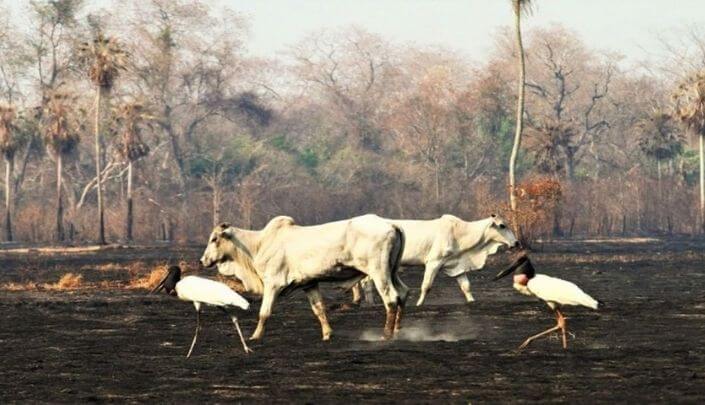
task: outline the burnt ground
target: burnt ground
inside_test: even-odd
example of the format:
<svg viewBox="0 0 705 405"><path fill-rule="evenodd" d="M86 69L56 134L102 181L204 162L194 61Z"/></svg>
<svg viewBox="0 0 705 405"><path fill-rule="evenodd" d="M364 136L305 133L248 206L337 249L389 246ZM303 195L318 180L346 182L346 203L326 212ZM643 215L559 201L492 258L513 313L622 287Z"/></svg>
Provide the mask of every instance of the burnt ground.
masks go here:
<svg viewBox="0 0 705 405"><path fill-rule="evenodd" d="M505 264L507 258L497 257L484 270L471 275L476 302L466 306L453 280L440 275L425 307L408 307L403 338L390 342L379 342L384 316L380 305L329 312L335 335L331 342L320 342L319 327L301 292L277 302L263 342L253 344L254 354L244 355L232 326L219 310L211 308L203 312L204 328L192 358L184 359L196 324L192 305L161 295L149 295L141 290L105 290L0 292L0 402L174 401L319 402L375 401L495 403L500 402L705 402L705 243L681 240L606 243L560 242L534 254L539 272L570 279L607 305L599 312L575 308L567 309L569 329L576 335L565 352L555 338L538 341L520 353L513 350L529 335L549 327L555 321L544 305L513 292L510 280L493 283L490 278ZM201 249L140 249L69 256L0 254L0 284L11 281L53 282L65 271L81 272L87 281L126 277L123 268L135 261L157 262L172 259L196 260ZM240 317L246 334L252 332L256 319L256 309ZM420 284L420 271L405 270L402 277L413 288ZM338 307L348 296L327 289L328 304ZM110 269L97 270L99 264L115 263ZM416 299L419 290L413 289L410 304Z"/></svg>

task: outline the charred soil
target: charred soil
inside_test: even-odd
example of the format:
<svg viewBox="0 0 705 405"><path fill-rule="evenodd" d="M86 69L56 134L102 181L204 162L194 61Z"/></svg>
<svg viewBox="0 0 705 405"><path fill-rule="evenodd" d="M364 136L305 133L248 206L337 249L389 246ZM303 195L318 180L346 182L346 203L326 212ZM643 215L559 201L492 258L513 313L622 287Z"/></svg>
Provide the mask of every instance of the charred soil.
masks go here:
<svg viewBox="0 0 705 405"><path fill-rule="evenodd" d="M406 269L401 277L413 288L401 338L390 342L379 341L385 314L380 304L342 310L350 296L331 289L325 291L335 337L329 342L321 342L319 325L300 291L277 302L263 342L251 344L256 353L245 356L230 322L219 310L207 307L202 318L204 326L192 359L185 358L195 325L193 306L164 295L150 295L144 290L86 288L66 291L0 291L0 363L0 401L47 401L51 402L120 401L219 402L237 400L252 402L326 402L379 401L483 403L490 402L705 402L705 258L705 244L695 241L646 241L636 243L608 242L560 242L534 254L537 271L571 280L607 304L600 312L567 307L568 328L575 334L564 351L556 339L539 340L521 352L515 350L525 337L552 326L554 319L544 304L515 294L508 280L492 282L491 277L507 262L499 255L482 271L470 275L476 302L465 305L454 281L440 274L425 306L413 307L421 277L419 270ZM64 273L82 274L84 282L133 278L126 269L134 262L153 264L179 260L196 261L200 249L165 248L146 251L137 249L76 255L1 254L0 283L53 283ZM245 333L252 333L256 320L257 303L240 317Z"/></svg>

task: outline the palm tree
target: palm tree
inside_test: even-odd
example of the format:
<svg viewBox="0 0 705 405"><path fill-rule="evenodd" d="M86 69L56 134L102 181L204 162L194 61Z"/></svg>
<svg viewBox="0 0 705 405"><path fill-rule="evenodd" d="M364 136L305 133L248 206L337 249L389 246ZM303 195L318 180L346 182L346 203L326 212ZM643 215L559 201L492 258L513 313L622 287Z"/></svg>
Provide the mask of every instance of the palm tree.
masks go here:
<svg viewBox="0 0 705 405"><path fill-rule="evenodd" d="M650 114L637 122L635 127L637 138L637 143L644 154L655 159L657 163L657 177L660 188L661 176L661 161L670 159L682 152L682 145L681 140L672 122L670 115L660 110L655 110Z"/></svg>
<svg viewBox="0 0 705 405"><path fill-rule="evenodd" d="M8 105L0 105L0 152L3 156L5 161L5 210L6 214L5 223L5 235L7 241L13 241L12 226L12 176L14 155L17 149L18 145L15 135L15 128L13 124L15 117L15 107Z"/></svg>
<svg viewBox="0 0 705 405"><path fill-rule="evenodd" d="M62 182L63 172L63 159L74 151L79 141L79 137L78 128L75 124L72 114L71 107L75 102L75 98L65 93L57 91L49 95L44 107L42 125L44 135L45 143L50 151L54 154L56 162L56 221L55 236L58 241L64 241L65 235L63 221Z"/></svg>
<svg viewBox="0 0 705 405"><path fill-rule="evenodd" d="M662 161L673 158L682 152L682 141L670 115L658 109L656 109L648 115L639 120L635 125L635 133L637 137L637 143L639 147L645 155L656 160L657 166L657 188L658 204L663 206L665 202L662 184ZM667 225L670 234L672 227L672 222L670 213L666 213ZM659 210L656 218L657 222L657 226L661 226L663 210Z"/></svg>
<svg viewBox="0 0 705 405"><path fill-rule="evenodd" d="M515 15L515 23L516 43L519 56L519 72L518 95L516 119L516 128L513 146L510 157L509 168L510 202L510 206L513 213L516 213L517 206L515 184L515 169L518 153L520 146L523 127L525 84L525 59L521 33L521 15L529 12L532 0L511 0L512 7Z"/></svg>
<svg viewBox="0 0 705 405"><path fill-rule="evenodd" d="M149 147L141 139L142 126L146 120L153 119L145 111L144 105L139 102L128 102L121 105L116 108L115 115L119 130L120 136L117 149L121 157L128 162L127 181L127 202L126 211L125 238L128 241L132 241L133 219L132 180L133 176L133 163L137 160L145 156L149 153Z"/></svg>
<svg viewBox="0 0 705 405"><path fill-rule="evenodd" d="M704 150L705 146L705 71L701 71L686 78L679 86L674 95L674 108L676 117L690 130L699 136L699 164L700 202L700 211L701 231L705 234L705 154Z"/></svg>
<svg viewBox="0 0 705 405"><path fill-rule="evenodd" d="M104 208L102 191L101 170L101 148L100 125L101 99L104 94L107 98L121 70L125 69L127 56L126 52L115 38L107 37L99 32L92 42L82 43L79 49L82 61L89 66L88 71L89 78L96 88L94 135L95 140L96 167L99 225L99 244L105 244Z"/></svg>

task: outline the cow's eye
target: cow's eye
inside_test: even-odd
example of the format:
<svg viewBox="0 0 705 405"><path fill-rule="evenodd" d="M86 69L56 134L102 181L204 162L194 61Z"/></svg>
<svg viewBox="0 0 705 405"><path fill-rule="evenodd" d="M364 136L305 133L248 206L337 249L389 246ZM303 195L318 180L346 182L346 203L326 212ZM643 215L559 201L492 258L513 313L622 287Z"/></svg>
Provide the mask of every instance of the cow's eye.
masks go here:
<svg viewBox="0 0 705 405"><path fill-rule="evenodd" d="M506 227L506 225L504 224L500 224L499 227L501 229L505 229Z"/></svg>
<svg viewBox="0 0 705 405"><path fill-rule="evenodd" d="M211 242L216 242L216 237L213 237L211 240Z"/></svg>

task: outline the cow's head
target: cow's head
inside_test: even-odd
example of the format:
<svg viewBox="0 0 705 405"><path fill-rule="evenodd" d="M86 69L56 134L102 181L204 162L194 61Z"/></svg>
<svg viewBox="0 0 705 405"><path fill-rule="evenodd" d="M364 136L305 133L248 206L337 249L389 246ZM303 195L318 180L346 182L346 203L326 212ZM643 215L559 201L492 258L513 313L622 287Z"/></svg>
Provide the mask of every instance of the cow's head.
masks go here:
<svg viewBox="0 0 705 405"><path fill-rule="evenodd" d="M209 238L208 244L199 262L206 268L217 265L219 273L228 276L234 276L242 282L246 291L261 295L263 290L262 281L255 268L252 258L252 253L243 243L238 237L236 229L226 223L224 223L214 228Z"/></svg>
<svg viewBox="0 0 705 405"><path fill-rule="evenodd" d="M485 236L487 241L491 241L503 244L510 248L519 247L520 244L513 232L507 225L504 219L492 213L490 226L487 228Z"/></svg>
<svg viewBox="0 0 705 405"><path fill-rule="evenodd" d="M214 228L210 235L206 248L200 260L200 262L204 267L209 268L226 260L230 257L231 251L235 248L233 244L234 235L233 230L228 223L222 223Z"/></svg>

